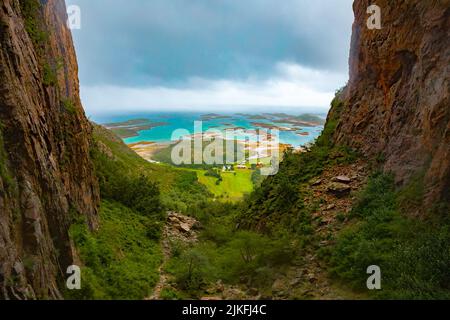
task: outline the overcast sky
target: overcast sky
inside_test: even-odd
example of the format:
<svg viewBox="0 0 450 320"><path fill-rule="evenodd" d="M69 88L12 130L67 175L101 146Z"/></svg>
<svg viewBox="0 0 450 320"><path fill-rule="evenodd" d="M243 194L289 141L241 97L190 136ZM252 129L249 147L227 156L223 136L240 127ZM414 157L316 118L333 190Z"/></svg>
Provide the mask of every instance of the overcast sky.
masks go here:
<svg viewBox="0 0 450 320"><path fill-rule="evenodd" d="M348 55L353 15L351 6L352 0L76 0L66 0L67 4L77 4L81 9L81 30L73 30L79 64L82 99L88 114L112 113L119 111L166 111L170 109L185 110L237 110L244 111L291 107L301 109L306 107L326 111L336 89L344 85L348 77Z"/></svg>

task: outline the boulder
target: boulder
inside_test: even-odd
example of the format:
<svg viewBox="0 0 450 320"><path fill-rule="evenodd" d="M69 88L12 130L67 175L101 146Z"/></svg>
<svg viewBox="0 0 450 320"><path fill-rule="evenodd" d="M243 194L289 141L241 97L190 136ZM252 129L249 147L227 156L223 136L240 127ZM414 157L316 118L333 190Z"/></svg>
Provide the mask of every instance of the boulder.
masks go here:
<svg viewBox="0 0 450 320"><path fill-rule="evenodd" d="M327 192L336 196L337 197L342 197L346 196L350 193L351 189L351 187L346 184L337 182L331 182L327 187Z"/></svg>
<svg viewBox="0 0 450 320"><path fill-rule="evenodd" d="M333 181L341 183L348 184L352 181L348 176L340 175L342 176L338 176L333 179Z"/></svg>
<svg viewBox="0 0 450 320"><path fill-rule="evenodd" d="M189 224L182 222L180 222L178 226L179 230L183 232L189 233L191 229L191 226L190 228Z"/></svg>

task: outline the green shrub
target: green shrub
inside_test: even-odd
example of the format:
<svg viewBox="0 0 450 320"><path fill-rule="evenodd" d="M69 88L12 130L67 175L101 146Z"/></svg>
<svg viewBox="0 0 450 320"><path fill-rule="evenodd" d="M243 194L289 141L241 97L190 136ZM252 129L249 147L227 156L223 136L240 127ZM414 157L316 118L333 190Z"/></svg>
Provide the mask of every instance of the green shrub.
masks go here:
<svg viewBox="0 0 450 320"><path fill-rule="evenodd" d="M352 216L358 220L340 235L331 255L332 274L342 281L358 290L367 290L366 285L367 276L366 270L369 265L378 265L382 272L382 290L371 294L382 298L423 299L450 298L450 225L448 218L437 221L419 221L412 218L406 218L400 212L398 204L403 202L405 194L409 194L408 199L412 200L411 195L421 196L421 193L409 192L417 189L417 181L412 181L413 186L408 186L399 192L395 190L392 176L383 174L376 174L370 178L367 186L360 196L357 204L352 211Z"/></svg>
<svg viewBox="0 0 450 320"><path fill-rule="evenodd" d="M254 188L255 188L259 187L264 179L264 178L261 174L261 170L256 168L255 168L252 173L251 176L251 180L253 184Z"/></svg>
<svg viewBox="0 0 450 320"><path fill-rule="evenodd" d="M140 213L148 216L152 216L158 219L162 219L164 215L163 207L161 202L159 186L144 175L136 175L130 172L125 171L118 162L111 159L106 155L95 149L92 152L92 156L98 177L99 177L100 189L102 198L110 200L116 201Z"/></svg>
<svg viewBox="0 0 450 320"><path fill-rule="evenodd" d="M185 213L190 205L207 200L211 196L206 187L198 182L198 178L195 172L174 168L160 164L153 164L146 161L129 148L117 137L113 133L102 127L94 125L94 135L95 143L91 149L91 155L99 181L102 197L120 202L137 210L158 216L157 207L161 207L161 213L165 209ZM111 151L109 155L99 149L98 144L102 144ZM150 202L150 206L145 210L146 201ZM140 203L134 201L134 194ZM161 190L157 196L157 189ZM158 206L157 199L158 197L160 202Z"/></svg>
<svg viewBox="0 0 450 320"><path fill-rule="evenodd" d="M278 227L282 220L285 228L294 229L296 224L291 217L304 215L305 206L303 199L309 188L310 181L320 175L326 167L355 162L359 155L348 147L334 145L333 135L345 106L338 96L332 101L332 108L321 136L312 145L307 148L307 152L295 153L289 149L285 152L277 174L266 178L261 185L245 201L248 206L241 211L240 222L245 227L254 228L257 223L259 229L264 226L264 231L269 232L274 227Z"/></svg>
<svg viewBox="0 0 450 320"><path fill-rule="evenodd" d="M397 196L397 200L399 208L402 212L409 212L413 211L421 206L423 202L425 191L425 186L424 181L425 171L422 171L412 177L411 181L403 188L399 192Z"/></svg>
<svg viewBox="0 0 450 320"><path fill-rule="evenodd" d="M149 239L157 241L161 239L162 235L162 231L164 223L159 221L154 221L153 219L149 219L143 223L146 229L146 235Z"/></svg>
<svg viewBox="0 0 450 320"><path fill-rule="evenodd" d="M386 209L395 210L396 205L396 201L394 183L394 179L392 175L386 175L379 173L375 173L369 180L363 192L359 194L357 203L352 210L351 215L368 218L368 217L377 215L379 209Z"/></svg>
<svg viewBox="0 0 450 320"><path fill-rule="evenodd" d="M235 230L234 216L239 209L239 204L218 204L214 201L202 205L201 210L209 213L207 219L201 219L203 227L199 235L200 242L192 247L188 247L181 245L172 244L172 256L167 267L167 271L174 275L179 288L192 297L201 296L204 289L210 285L220 280L228 284L246 283L259 288L267 288L271 286L273 281L282 268L291 262L297 249L292 240L287 234L277 234L271 237L250 231L240 230Z"/></svg>
<svg viewBox="0 0 450 320"><path fill-rule="evenodd" d="M9 167L7 154L4 143L3 136L3 131L2 133L3 127L1 123L0 124L0 177L5 187L8 192L17 192L17 185L15 180L11 172Z"/></svg>
<svg viewBox="0 0 450 320"><path fill-rule="evenodd" d="M70 234L77 248L84 265L82 267L82 290L67 291L66 297L73 299L142 299L150 294L159 277L159 268L162 258L159 244L154 238L155 227L152 219L137 213L115 202L103 201L100 210L100 229L96 232L89 232L84 221L80 221L72 225ZM154 229L149 237L149 224Z"/></svg>
<svg viewBox="0 0 450 320"><path fill-rule="evenodd" d="M43 68L43 84L46 86L53 86L57 84L57 72L50 64L46 63Z"/></svg>
<svg viewBox="0 0 450 320"><path fill-rule="evenodd" d="M219 170L216 168L208 168L208 169L205 173L204 175L207 176L218 178L222 177L221 176Z"/></svg>
<svg viewBox="0 0 450 320"><path fill-rule="evenodd" d="M205 248L200 246L192 248L186 250L178 257L173 260L169 268L171 273L174 275L179 288L188 292L195 293L214 278L213 271L213 266L207 254L205 254Z"/></svg>
<svg viewBox="0 0 450 320"><path fill-rule="evenodd" d="M20 0L20 5L22 13L25 23L25 28L27 32L32 40L39 54L42 50L43 46L48 39L49 35L45 30L44 26L42 22L41 13L42 6L39 0Z"/></svg>
<svg viewBox="0 0 450 320"><path fill-rule="evenodd" d="M75 114L76 112L76 107L72 100L68 98L64 98L61 102L64 110L70 114Z"/></svg>
<svg viewBox="0 0 450 320"><path fill-rule="evenodd" d="M163 300L180 300L184 299L184 296L178 292L172 289L168 288L164 288L161 290L160 297Z"/></svg>

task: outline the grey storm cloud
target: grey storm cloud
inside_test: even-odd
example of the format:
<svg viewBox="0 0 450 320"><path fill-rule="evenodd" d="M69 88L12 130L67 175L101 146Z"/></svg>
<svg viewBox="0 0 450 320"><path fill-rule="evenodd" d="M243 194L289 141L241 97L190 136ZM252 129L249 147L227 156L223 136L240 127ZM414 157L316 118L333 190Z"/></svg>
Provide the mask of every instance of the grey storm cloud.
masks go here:
<svg viewBox="0 0 450 320"><path fill-rule="evenodd" d="M227 79L270 78L278 62L287 62L318 70L347 73L349 44L353 17L351 6L353 0L149 0L66 0L68 5L77 5L81 8L82 29L73 31L80 67L80 79L83 86L98 86L105 85L131 87L158 86L177 86L192 78L213 79Z"/></svg>

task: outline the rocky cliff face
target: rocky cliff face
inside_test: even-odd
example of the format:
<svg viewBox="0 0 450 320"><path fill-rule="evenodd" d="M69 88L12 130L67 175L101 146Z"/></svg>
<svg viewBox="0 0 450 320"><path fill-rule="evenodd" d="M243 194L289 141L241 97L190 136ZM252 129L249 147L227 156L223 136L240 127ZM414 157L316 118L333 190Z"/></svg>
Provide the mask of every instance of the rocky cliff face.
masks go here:
<svg viewBox="0 0 450 320"><path fill-rule="evenodd" d="M66 8L63 0L2 0L0 10L0 208L0 298L12 299L39 298L60 298L67 266L77 260L68 233L68 228L73 220L83 216L92 228L96 228L97 207L99 199L97 183L89 157L90 125L85 116L80 101L76 59L70 31L66 26Z"/></svg>
<svg viewBox="0 0 450 320"><path fill-rule="evenodd" d="M346 144L359 149L366 157L373 158L377 156L384 159L384 170L393 172L399 185L405 184L413 177L422 177L425 185L425 204L432 205L438 201L450 201L450 103L449 88L450 66L450 0L400 0L396 1L384 0L373 1L365 0L356 0L354 4L355 22L354 21L350 58L350 79L347 87L344 91L345 109L342 113L334 137L335 142ZM369 16L366 9L375 2L381 9L382 30L370 30L366 23ZM338 111L333 109L331 114Z"/></svg>

